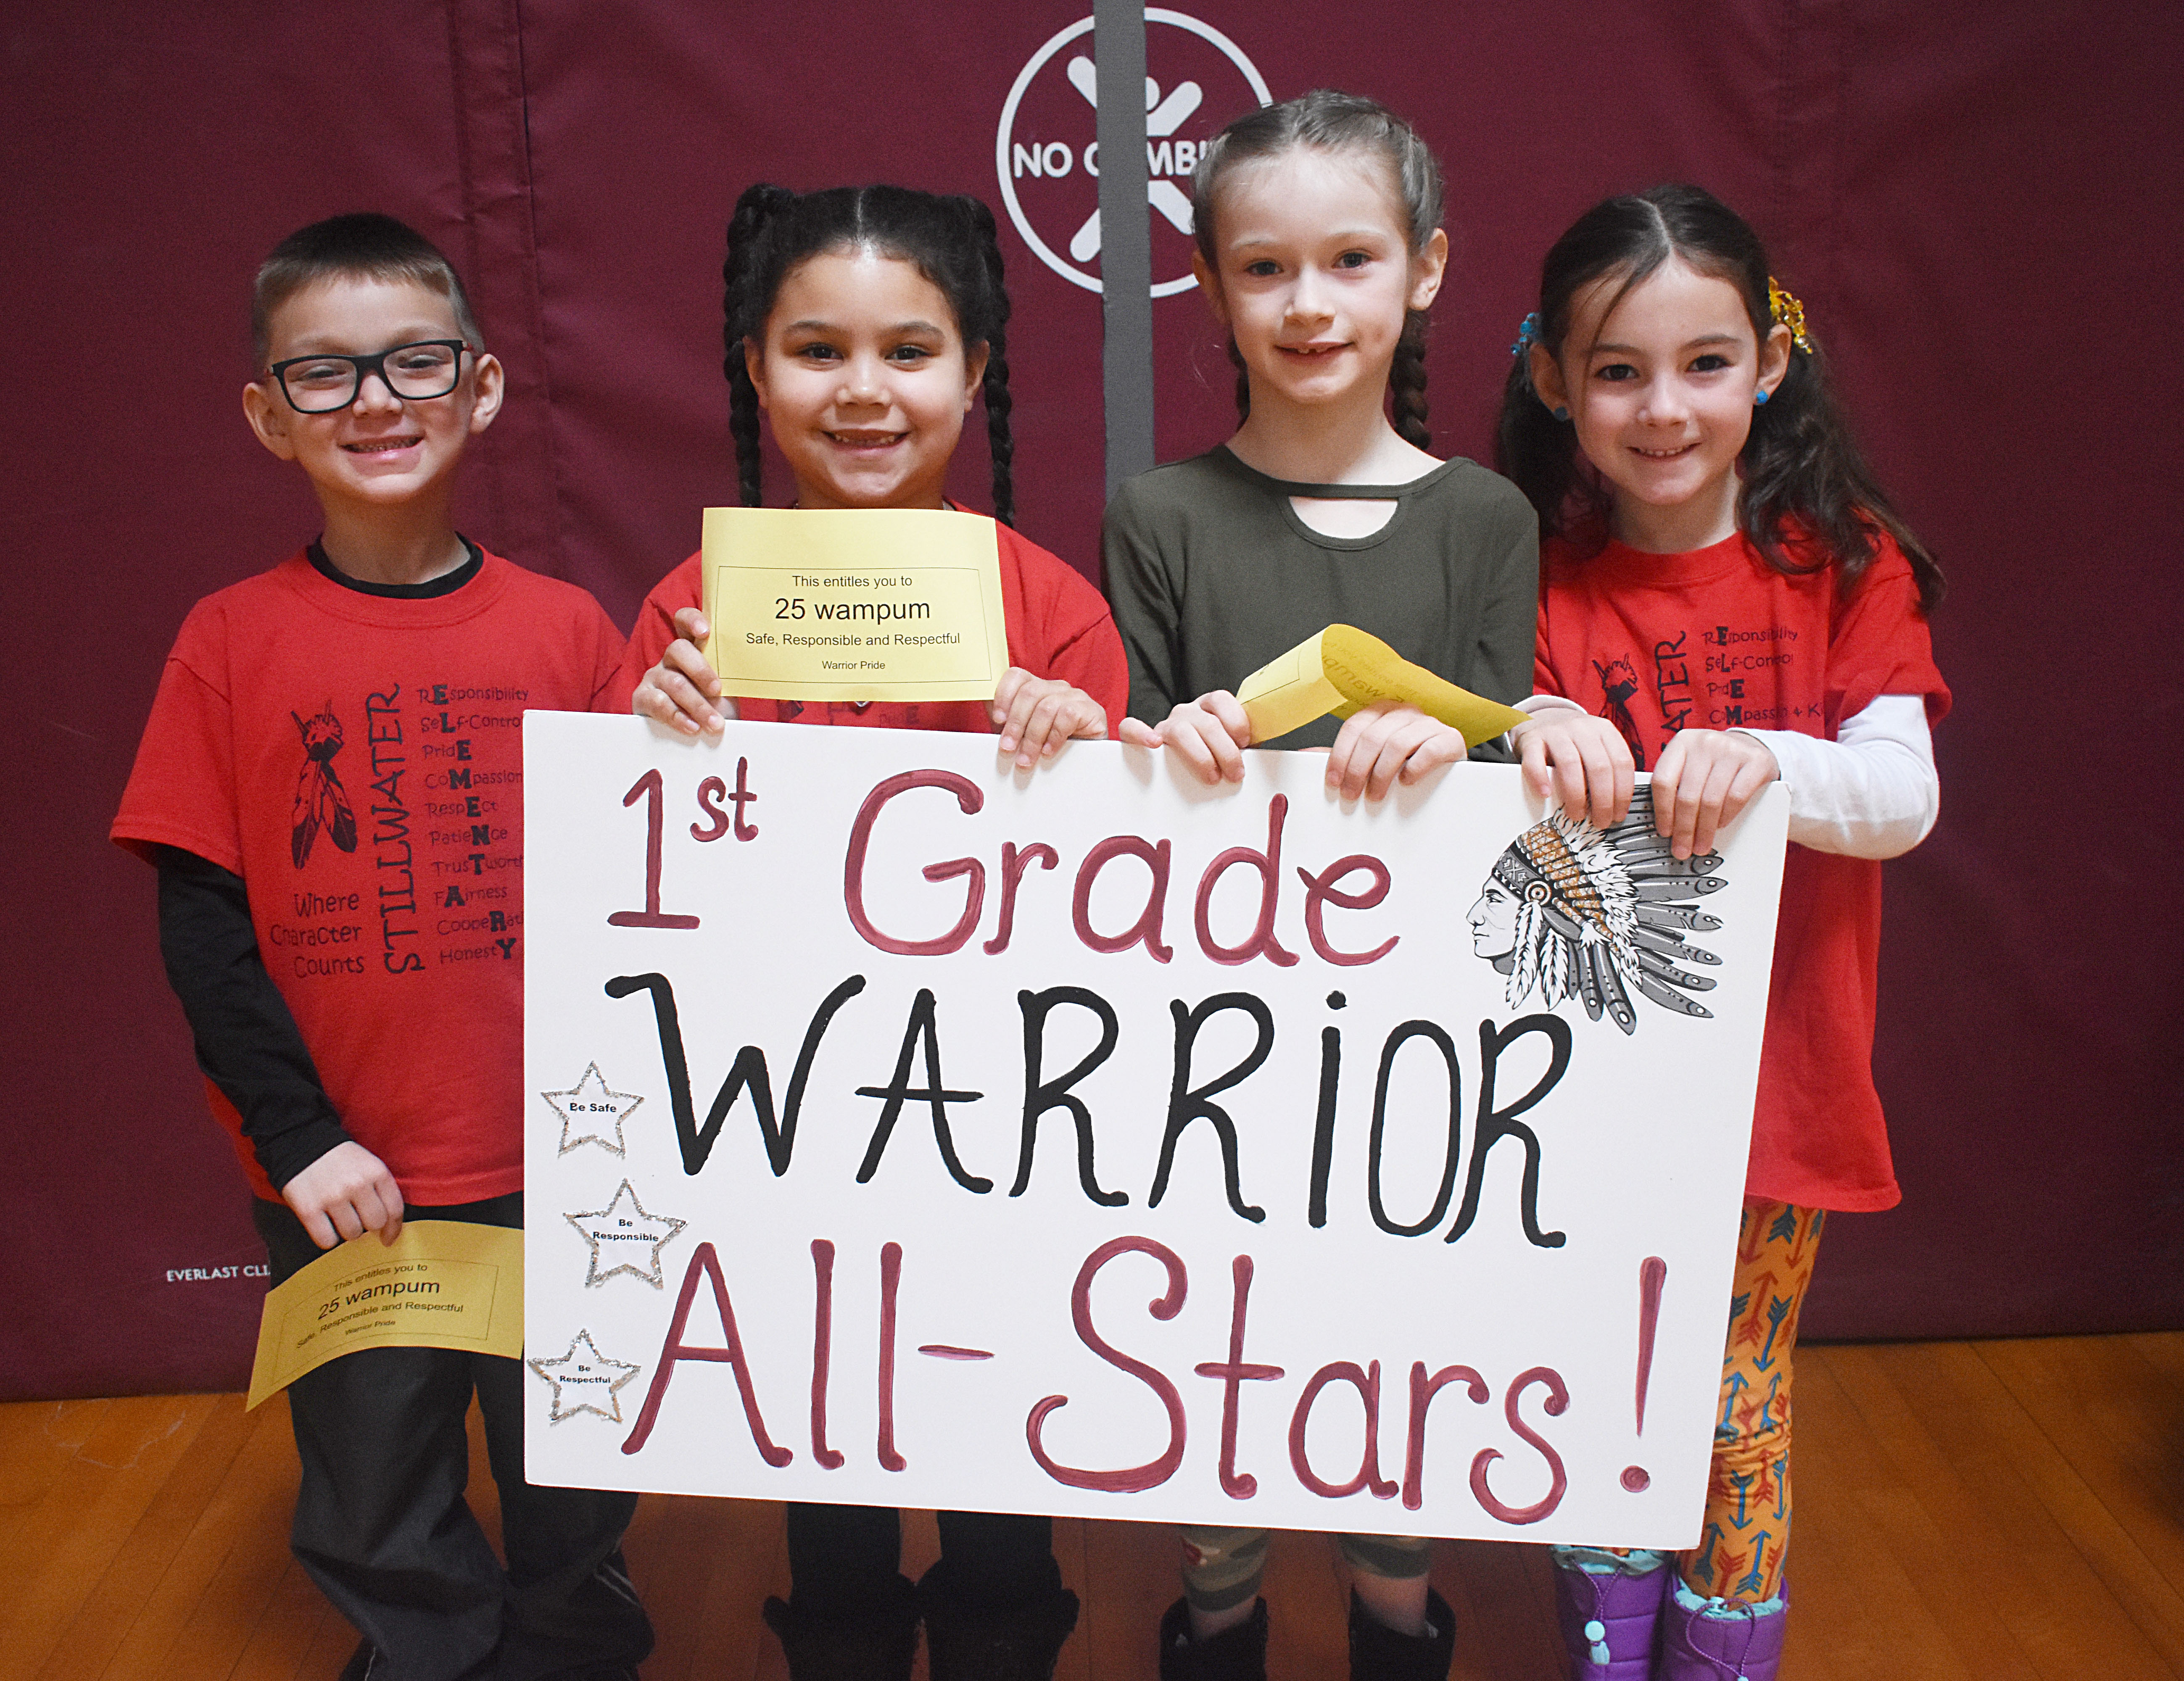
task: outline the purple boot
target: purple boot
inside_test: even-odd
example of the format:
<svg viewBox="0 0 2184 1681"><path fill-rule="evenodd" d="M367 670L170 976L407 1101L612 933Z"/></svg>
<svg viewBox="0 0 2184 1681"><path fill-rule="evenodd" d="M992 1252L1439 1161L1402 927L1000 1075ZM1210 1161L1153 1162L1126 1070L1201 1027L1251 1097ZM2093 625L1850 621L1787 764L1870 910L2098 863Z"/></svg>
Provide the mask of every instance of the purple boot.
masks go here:
<svg viewBox="0 0 2184 1681"><path fill-rule="evenodd" d="M1649 1681L1652 1670L1655 1632L1669 1576L1663 1555L1641 1550L1624 1556L1591 1548L1557 1547L1553 1550L1558 1615L1568 1657L1570 1681Z"/></svg>
<svg viewBox="0 0 2184 1681"><path fill-rule="evenodd" d="M1775 1681L1786 1626L1786 1583L1773 1599L1753 1606L1700 1597L1678 1581L1664 1608L1660 1643L1659 1681Z"/></svg>

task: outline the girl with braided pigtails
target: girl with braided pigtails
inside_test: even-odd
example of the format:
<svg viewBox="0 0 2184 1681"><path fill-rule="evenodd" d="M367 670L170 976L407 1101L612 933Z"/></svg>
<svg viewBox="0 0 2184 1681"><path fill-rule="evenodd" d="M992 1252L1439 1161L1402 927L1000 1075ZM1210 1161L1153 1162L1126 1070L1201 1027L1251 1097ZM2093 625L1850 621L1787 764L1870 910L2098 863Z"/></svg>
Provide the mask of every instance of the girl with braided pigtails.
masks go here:
<svg viewBox="0 0 2184 1681"><path fill-rule="evenodd" d="M949 467L967 414L983 398L1010 665L993 702L816 704L728 698L700 649L710 630L700 610L699 557L694 555L656 587L640 610L622 669L621 692L636 712L694 736L733 717L763 721L990 732L1024 770L1053 756L1069 738L1103 738L1123 710L1126 678L1116 631L1101 595L1073 569L1015 532L1006 329L1010 311L993 214L980 200L882 185L798 193L762 183L744 192L731 219L724 269L726 371L742 503L762 505L760 415L793 473L797 508L943 508Z"/></svg>
<svg viewBox="0 0 2184 1681"><path fill-rule="evenodd" d="M1708 1503L1697 1548L1678 1556L1557 1548L1557 1597L1574 1681L1774 1681L1786 1626L1791 1349L1825 1211L1881 1210L1899 1200L1871 1067L1882 861L1923 839L1939 809L1930 732L1951 700L1932 659L1926 615L1943 591L1940 570L1874 483L1834 403L1802 305L1773 281L1761 241L1736 213L1696 186L1667 186L1602 203L1578 220L1546 256L1538 311L1521 329L1499 424L1500 464L1530 499L1545 534L1532 717L1513 734L1533 788L1563 807L1504 854L1469 914L1474 950L1508 974L1510 997L1596 988L1626 1032L1640 1030L1630 991L1663 1008L1706 1013L1679 988L1708 984L1684 965L1710 960L1680 932L1713 924L1631 895L1635 872L1704 892L1716 832L1778 776L1790 787L1789 837Z"/></svg>
<svg viewBox="0 0 2184 1681"><path fill-rule="evenodd" d="M1130 713L1121 738L1177 754L1206 783L1243 779L1245 748L1329 749L1329 789L1375 799L1466 754L1462 736L1411 706L1383 702L1259 743L1234 691L1250 673L1336 621L1362 628L1448 681L1506 703L1529 694L1539 555L1534 514L1513 485L1469 461L1429 454L1424 356L1427 316L1446 266L1441 170L1419 136L1368 98L1320 90L1231 122L1201 153L1194 181L1195 276L1231 342L1241 425L1223 447L1129 480L1109 504L1103 539L1108 587L1130 662ZM1268 1534L1257 1528L1196 1526L1184 1530L1184 1591L1159 1631L1163 1681L1264 1681L1268 1625L1262 1586ZM1443 1681L1453 1662L1453 1613L1429 1585L1429 1543L1423 1537L1346 1535L1340 1543L1351 1584L1349 1666L1357 1681Z"/></svg>
<svg viewBox="0 0 2184 1681"><path fill-rule="evenodd" d="M965 416L982 395L986 404L1006 628L1011 664L992 703L801 704L728 698L699 649L706 636L697 556L671 573L644 604L621 672L621 693L635 711L694 737L730 718L809 724L995 732L1000 751L1029 770L1072 738L1102 738L1124 704L1126 674L1119 639L1100 594L1067 565L1012 530L1006 295L993 215L979 201L882 185L800 194L756 185L738 200L724 267L726 362L742 502L761 504L760 413L794 475L798 508L938 508ZM922 1621L933 1681L1049 1681L1078 1607L1061 1581L1047 1517L940 1512L941 1559L915 1586L900 1573L900 1516L891 1509L792 1503L786 1512L792 1593L766 1602L765 1617L782 1639L792 1681L908 1681Z"/></svg>

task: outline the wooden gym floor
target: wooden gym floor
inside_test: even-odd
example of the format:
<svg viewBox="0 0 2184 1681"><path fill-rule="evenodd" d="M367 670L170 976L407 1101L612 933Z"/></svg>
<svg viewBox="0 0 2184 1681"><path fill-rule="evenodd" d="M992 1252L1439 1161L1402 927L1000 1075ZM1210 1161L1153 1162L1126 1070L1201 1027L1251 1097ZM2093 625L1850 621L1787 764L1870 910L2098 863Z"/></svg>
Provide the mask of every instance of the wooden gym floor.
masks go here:
<svg viewBox="0 0 2184 1681"><path fill-rule="evenodd" d="M1806 1348L1798 1360L1796 1595L1785 1680L2119 1681L2184 1676L2184 1333L2018 1341ZM237 1395L14 1404L0 1408L0 1678L332 1681L355 1638L291 1561L284 1541L296 1471L281 1404L245 1415ZM642 1502L627 1551L660 1634L647 1681L781 1681L785 1667L757 1614L763 1595L786 1589L778 1506L656 1496ZM1062 1571L1085 1605L1059 1673L1065 1681L1136 1681L1153 1676L1152 1628L1177 1589L1173 1533L1159 1527L1071 1521L1056 1524ZM1443 1543L1435 1578L1458 1614L1457 1676L1544 1681L1559 1675L1545 1554L1525 1545ZM1344 1677L1343 1597L1329 1541L1307 1534L1278 1536L1268 1586L1275 1616L1273 1681ZM933 1556L932 1521L916 1514L906 1527L905 1567L914 1576ZM491 1527L492 1489L479 1449L472 1494Z"/></svg>

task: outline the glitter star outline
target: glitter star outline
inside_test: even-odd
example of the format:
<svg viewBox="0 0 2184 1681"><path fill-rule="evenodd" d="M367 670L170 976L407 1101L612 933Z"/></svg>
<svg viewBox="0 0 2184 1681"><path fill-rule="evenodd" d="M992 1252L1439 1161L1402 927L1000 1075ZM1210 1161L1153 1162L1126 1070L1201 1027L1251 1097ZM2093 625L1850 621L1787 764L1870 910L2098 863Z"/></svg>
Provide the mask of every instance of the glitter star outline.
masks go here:
<svg viewBox="0 0 2184 1681"><path fill-rule="evenodd" d="M606 1084L594 1060L573 1087L565 1091L546 1091L539 1094L562 1120L562 1133L557 1154L565 1155L584 1144L595 1143L617 1156L626 1155L627 1147L622 1126L644 1100L641 1095L612 1091ZM611 1116L610 1132L601 1130L596 1116L603 1111Z"/></svg>
<svg viewBox="0 0 2184 1681"><path fill-rule="evenodd" d="M556 1358L531 1357L525 1363L548 1383L552 1390L549 1422L556 1424L588 1411L617 1424L622 1422L618 1392L644 1369L640 1365L614 1360L598 1350L588 1328L581 1328L571 1340L565 1355ZM563 1389L580 1384L593 1391L604 1384L604 1406L587 1394L564 1407Z"/></svg>
<svg viewBox="0 0 2184 1681"><path fill-rule="evenodd" d="M586 1288L597 1287L618 1273L629 1273L657 1289L664 1289L662 1250L689 1223L683 1220L645 1211L630 1181L624 1177L609 1206L599 1210L566 1212L564 1217L588 1243L591 1252ZM601 1270L602 1243L616 1241L650 1246L649 1269L626 1259Z"/></svg>

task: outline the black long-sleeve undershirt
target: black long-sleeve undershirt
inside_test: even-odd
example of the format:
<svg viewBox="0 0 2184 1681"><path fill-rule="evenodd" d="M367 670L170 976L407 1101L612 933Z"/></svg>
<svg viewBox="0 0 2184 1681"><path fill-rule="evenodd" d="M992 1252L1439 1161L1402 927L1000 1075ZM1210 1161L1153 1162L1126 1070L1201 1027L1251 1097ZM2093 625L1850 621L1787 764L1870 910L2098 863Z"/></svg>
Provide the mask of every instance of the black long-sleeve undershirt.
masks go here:
<svg viewBox="0 0 2184 1681"><path fill-rule="evenodd" d="M349 1140L292 1013L264 964L242 877L186 849L156 847L161 949L168 977L192 1029L198 1066L235 1107L259 1163L277 1189L337 1145Z"/></svg>
<svg viewBox="0 0 2184 1681"><path fill-rule="evenodd" d="M350 1141L289 1008L264 964L242 877L188 850L161 845L152 849L158 872L160 940L167 975L193 1033L198 1065L236 1108L259 1164L277 1189L340 1143ZM316 541L308 547L310 563L327 579L362 593L389 598L429 598L452 593L478 575L483 554L465 537L466 557L454 570L419 585L378 584L354 578L336 569Z"/></svg>

